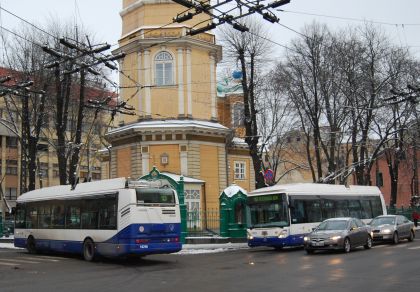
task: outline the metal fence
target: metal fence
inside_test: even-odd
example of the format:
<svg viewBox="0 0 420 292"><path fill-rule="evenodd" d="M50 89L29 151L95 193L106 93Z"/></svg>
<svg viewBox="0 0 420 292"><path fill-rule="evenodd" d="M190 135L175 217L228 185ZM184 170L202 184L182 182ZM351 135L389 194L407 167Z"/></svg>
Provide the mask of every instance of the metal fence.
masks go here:
<svg viewBox="0 0 420 292"><path fill-rule="evenodd" d="M411 220L413 219L412 216L413 212L415 211L420 214L420 207L409 207L405 208L403 207L399 208L393 207L387 207L387 212L388 214L397 215L403 215L407 217L407 218Z"/></svg>
<svg viewBox="0 0 420 292"><path fill-rule="evenodd" d="M220 213L218 209L209 209L205 210L197 210L187 211L187 227L188 237L203 237L216 236L220 234Z"/></svg>
<svg viewBox="0 0 420 292"><path fill-rule="evenodd" d="M1 222L1 219L0 222L0 237L4 237L3 236L7 237L11 235L13 235L14 231L14 225L13 221L9 221Z"/></svg>

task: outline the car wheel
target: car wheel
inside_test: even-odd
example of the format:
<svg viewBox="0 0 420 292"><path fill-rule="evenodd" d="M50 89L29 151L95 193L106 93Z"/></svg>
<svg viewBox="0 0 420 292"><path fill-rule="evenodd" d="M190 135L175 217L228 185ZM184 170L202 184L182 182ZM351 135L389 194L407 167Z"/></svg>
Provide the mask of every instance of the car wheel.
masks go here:
<svg viewBox="0 0 420 292"><path fill-rule="evenodd" d="M413 231L410 231L410 237L409 235L408 241L412 242L414 239L415 235Z"/></svg>
<svg viewBox="0 0 420 292"><path fill-rule="evenodd" d="M89 238L85 240L83 244L83 256L86 261L93 261L95 257L95 245L93 241Z"/></svg>
<svg viewBox="0 0 420 292"><path fill-rule="evenodd" d="M351 244L349 238L345 238L343 246L344 250L345 253L349 253L351 250Z"/></svg>
<svg viewBox="0 0 420 292"><path fill-rule="evenodd" d="M37 253L36 244L35 238L32 235L28 237L27 242L26 244L28 253L32 254L36 254Z"/></svg>
<svg viewBox="0 0 420 292"><path fill-rule="evenodd" d="M393 244L398 244L399 242L399 237L397 232L394 232L393 237Z"/></svg>
<svg viewBox="0 0 420 292"><path fill-rule="evenodd" d="M314 253L314 250L308 249L305 250L308 255L310 255Z"/></svg>
<svg viewBox="0 0 420 292"><path fill-rule="evenodd" d="M370 249L372 246L372 240L371 236L368 236L368 238L366 244L364 246L365 249Z"/></svg>

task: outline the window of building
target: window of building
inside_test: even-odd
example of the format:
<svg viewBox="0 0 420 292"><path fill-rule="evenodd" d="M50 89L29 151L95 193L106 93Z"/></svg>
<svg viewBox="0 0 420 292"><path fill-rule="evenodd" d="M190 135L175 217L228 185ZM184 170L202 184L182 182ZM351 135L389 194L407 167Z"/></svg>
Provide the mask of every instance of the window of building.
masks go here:
<svg viewBox="0 0 420 292"><path fill-rule="evenodd" d="M158 86L169 85L173 85L173 59L170 53L166 52L167 51L163 51L159 53L158 53L155 58L155 84Z"/></svg>
<svg viewBox="0 0 420 292"><path fill-rule="evenodd" d="M377 173L376 179L376 183L377 187L383 187L383 173L379 172L380 173Z"/></svg>
<svg viewBox="0 0 420 292"><path fill-rule="evenodd" d="M232 121L233 127L239 127L244 125L244 115L245 117L244 110L244 104L242 103L236 103L233 105L232 116Z"/></svg>
<svg viewBox="0 0 420 292"><path fill-rule="evenodd" d="M6 200L16 200L17 198L17 188L6 188L5 192L5 196Z"/></svg>
<svg viewBox="0 0 420 292"><path fill-rule="evenodd" d="M9 175L17 175L17 167L6 167L6 174Z"/></svg>
<svg viewBox="0 0 420 292"><path fill-rule="evenodd" d="M235 165L234 169L234 173L235 179L245 179L245 162L237 161L235 161L234 164Z"/></svg>
<svg viewBox="0 0 420 292"><path fill-rule="evenodd" d="M17 148L18 142L18 141L17 137L6 137L6 147L13 148Z"/></svg>

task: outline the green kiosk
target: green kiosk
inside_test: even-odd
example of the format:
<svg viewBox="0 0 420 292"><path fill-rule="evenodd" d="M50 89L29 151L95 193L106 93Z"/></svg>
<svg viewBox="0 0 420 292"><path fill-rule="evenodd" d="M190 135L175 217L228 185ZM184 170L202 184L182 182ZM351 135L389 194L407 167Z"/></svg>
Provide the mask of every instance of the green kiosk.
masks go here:
<svg viewBox="0 0 420 292"><path fill-rule="evenodd" d="M247 192L242 188L236 185L237 184L232 184L221 193L219 198L220 210L220 216L221 220L220 231L221 236L225 237L236 238L245 238L246 236L247 223L246 212Z"/></svg>

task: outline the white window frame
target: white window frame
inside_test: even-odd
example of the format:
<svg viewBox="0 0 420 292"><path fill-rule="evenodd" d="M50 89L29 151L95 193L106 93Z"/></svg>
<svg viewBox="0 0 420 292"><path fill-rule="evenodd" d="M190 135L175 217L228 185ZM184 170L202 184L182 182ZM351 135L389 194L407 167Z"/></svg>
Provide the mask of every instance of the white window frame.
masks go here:
<svg viewBox="0 0 420 292"><path fill-rule="evenodd" d="M245 180L246 178L246 163L243 161L234 161L234 178L238 180Z"/></svg>
<svg viewBox="0 0 420 292"><path fill-rule="evenodd" d="M234 128L244 126L244 110L245 112L244 104L239 102L237 102L233 104L232 109L232 124Z"/></svg>
<svg viewBox="0 0 420 292"><path fill-rule="evenodd" d="M167 51L160 51L155 55L154 60L154 77L155 85L158 86L163 86L174 85L174 65L175 63L172 54ZM162 79L160 82L157 75L158 71L157 67L158 65L162 65ZM166 80L168 76L169 75L170 75L170 79L168 81ZM169 69L167 68L169 64L171 65Z"/></svg>

